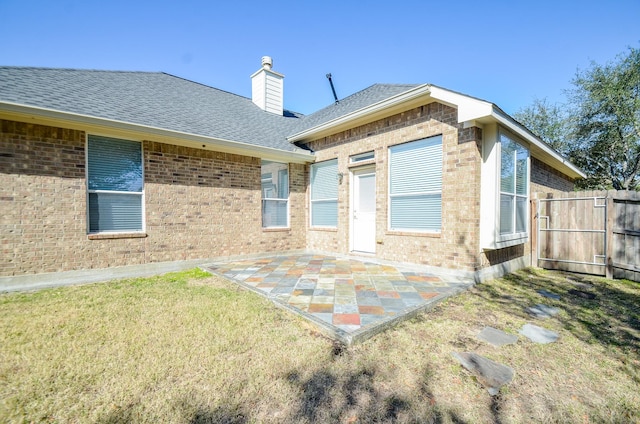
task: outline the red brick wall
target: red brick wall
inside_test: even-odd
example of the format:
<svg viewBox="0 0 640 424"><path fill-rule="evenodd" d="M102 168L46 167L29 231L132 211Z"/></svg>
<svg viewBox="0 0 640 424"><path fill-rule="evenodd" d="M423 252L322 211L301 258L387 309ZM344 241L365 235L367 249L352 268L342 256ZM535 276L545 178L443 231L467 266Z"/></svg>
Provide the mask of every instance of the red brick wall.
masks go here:
<svg viewBox="0 0 640 424"><path fill-rule="evenodd" d="M85 132L0 120L0 276L7 276L189 259L198 259L306 248L306 177L304 165L290 164L290 230L262 230L261 222L260 159L146 141L144 143L146 238L126 238L88 239L86 216L85 153Z"/></svg>

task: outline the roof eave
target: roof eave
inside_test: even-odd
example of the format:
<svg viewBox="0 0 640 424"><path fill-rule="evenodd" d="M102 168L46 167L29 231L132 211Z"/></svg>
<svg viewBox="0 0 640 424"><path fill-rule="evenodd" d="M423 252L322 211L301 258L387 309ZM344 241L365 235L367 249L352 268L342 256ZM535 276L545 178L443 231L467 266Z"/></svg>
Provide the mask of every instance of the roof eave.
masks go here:
<svg viewBox="0 0 640 424"><path fill-rule="evenodd" d="M458 109L458 122L470 126L492 121L500 124L521 137L529 143L531 154L539 160L560 170L571 178L585 178L586 174L556 151L503 111L495 104L437 87L431 86L431 96L437 100L452 105Z"/></svg>
<svg viewBox="0 0 640 424"><path fill-rule="evenodd" d="M34 123L71 125L75 126L80 125L90 131L112 131L142 140L149 140L205 149L265 159L298 163L308 163L316 160L312 154L302 149L295 151L288 151L241 142L162 128L92 116L9 102L0 101L0 117L19 119Z"/></svg>
<svg viewBox="0 0 640 424"><path fill-rule="evenodd" d="M311 128L298 132L286 138L290 143L300 142L305 143L349 128L389 116L417 105L424 104L424 100L430 96L430 84L423 84L399 94L331 120Z"/></svg>
<svg viewBox="0 0 640 424"><path fill-rule="evenodd" d="M520 124L496 106L494 105L491 116L502 125L526 140L530 145L531 155L539 160L560 170L571 178L586 178L586 174L576 166Z"/></svg>

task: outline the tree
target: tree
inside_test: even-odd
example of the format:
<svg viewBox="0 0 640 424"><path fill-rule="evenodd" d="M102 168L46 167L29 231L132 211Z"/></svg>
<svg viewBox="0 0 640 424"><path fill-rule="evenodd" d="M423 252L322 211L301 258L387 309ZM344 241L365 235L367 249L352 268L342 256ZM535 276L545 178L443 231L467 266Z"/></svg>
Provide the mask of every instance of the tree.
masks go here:
<svg viewBox="0 0 640 424"><path fill-rule="evenodd" d="M613 188L619 190L640 190L640 49L630 48L627 56L618 56L617 61L606 65L591 64L590 68L582 72L578 72L573 82L575 89L570 92L570 99L575 108L575 129L576 145L571 148L571 157L576 164L586 171L589 177L584 183L591 188Z"/></svg>
<svg viewBox="0 0 640 424"><path fill-rule="evenodd" d="M545 142L563 155L569 155L570 138L569 135L571 133L570 124L570 118L566 111L566 108L553 104L549 104L546 98L544 99L535 99L532 105L522 109L514 114L514 118L524 125Z"/></svg>

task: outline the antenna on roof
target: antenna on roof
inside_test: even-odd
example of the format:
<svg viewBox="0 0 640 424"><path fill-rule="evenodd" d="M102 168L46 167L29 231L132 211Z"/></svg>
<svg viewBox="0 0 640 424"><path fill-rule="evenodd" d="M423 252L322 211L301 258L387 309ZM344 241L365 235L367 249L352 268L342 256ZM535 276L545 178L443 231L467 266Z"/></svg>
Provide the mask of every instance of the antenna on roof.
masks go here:
<svg viewBox="0 0 640 424"><path fill-rule="evenodd" d="M330 84L336 104L339 102L334 86L331 73L327 73L326 76L330 83Z"/></svg>

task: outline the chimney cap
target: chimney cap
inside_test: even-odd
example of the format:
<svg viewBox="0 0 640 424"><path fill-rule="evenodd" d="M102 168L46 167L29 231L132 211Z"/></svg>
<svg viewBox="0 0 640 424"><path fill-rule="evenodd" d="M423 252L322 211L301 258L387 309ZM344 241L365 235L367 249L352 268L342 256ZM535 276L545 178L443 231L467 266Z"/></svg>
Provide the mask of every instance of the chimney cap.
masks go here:
<svg viewBox="0 0 640 424"><path fill-rule="evenodd" d="M272 58L269 56L263 56L261 61L263 68L271 70L270 69L272 68L273 62Z"/></svg>

